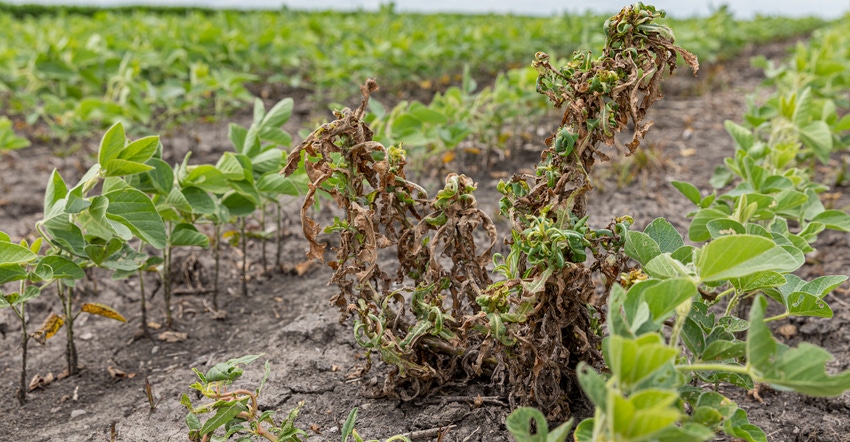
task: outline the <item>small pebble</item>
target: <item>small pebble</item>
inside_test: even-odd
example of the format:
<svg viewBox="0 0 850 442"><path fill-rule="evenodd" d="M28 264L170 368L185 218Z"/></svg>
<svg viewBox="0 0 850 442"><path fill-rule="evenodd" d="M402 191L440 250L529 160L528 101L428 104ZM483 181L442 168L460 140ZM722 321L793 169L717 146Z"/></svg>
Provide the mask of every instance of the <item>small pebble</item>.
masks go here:
<svg viewBox="0 0 850 442"><path fill-rule="evenodd" d="M328 433L335 433L340 430L339 429L337 426L334 426L327 430Z"/></svg>
<svg viewBox="0 0 850 442"><path fill-rule="evenodd" d="M151 354L156 354L159 350L159 346L153 346L151 350Z"/></svg>
<svg viewBox="0 0 850 442"><path fill-rule="evenodd" d="M74 419L87 413L85 412L87 411L80 409L76 409L71 412L71 419Z"/></svg>

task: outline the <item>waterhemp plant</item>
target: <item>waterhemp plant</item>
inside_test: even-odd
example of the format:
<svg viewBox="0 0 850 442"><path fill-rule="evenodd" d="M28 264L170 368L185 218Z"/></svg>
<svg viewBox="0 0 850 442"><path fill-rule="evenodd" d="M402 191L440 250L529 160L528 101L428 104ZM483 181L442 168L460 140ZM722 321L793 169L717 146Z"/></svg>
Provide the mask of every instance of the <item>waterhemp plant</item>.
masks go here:
<svg viewBox="0 0 850 442"><path fill-rule="evenodd" d="M603 318L598 307L587 305L599 291L605 297L619 277L630 268L623 248L632 219L622 215L602 229L588 226L586 194L592 187L588 175L596 159L607 159L599 149L614 142L614 134L633 123L636 132L628 147L633 153L651 124L642 122L648 108L661 97L659 86L664 71L675 69L678 55L696 70L696 57L674 45L671 30L651 22L664 14L638 3L606 22L608 42L601 56L595 59L589 52L576 52L565 67L555 68L546 54L538 53L533 65L538 72L537 90L565 109L560 127L548 140L534 174L518 174L498 187L503 196L499 210L512 224L509 256L493 256L500 279L495 284L487 268L498 235L492 220L476 206L475 185L467 176L450 174L434 199L404 175L405 151L397 146L385 147L372 139L373 133L364 121L365 109L377 85L371 80L362 88L363 100L357 110L344 109L336 113L337 120L320 127L291 152L284 173L294 173L303 155L306 172L311 182L301 213L303 229L310 246L309 257L323 259L327 245L319 242L320 225L308 215L318 192L328 193L345 213L324 230L339 235L336 258L329 263L340 292L331 299L347 315L355 316L354 339L396 369L389 374L397 388L386 392L409 400L430 386L463 376L490 375L508 391L512 404L530 404L545 408L553 419L570 416L569 397L576 396L575 368L581 360L601 366L599 323ZM378 259L379 250L393 248L399 262L390 275ZM595 274L604 284L594 285Z"/></svg>
<svg viewBox="0 0 850 442"><path fill-rule="evenodd" d="M193 368L200 381L189 386L211 401L197 406L193 405L188 395L182 394L181 402L189 411L186 417L186 422L189 428L189 440L197 442L226 441L232 436L238 436L240 440L256 440L254 436L274 442L301 442L306 433L293 425L304 403L298 404L280 423L276 423L274 418L275 410L260 411L259 397L271 370L269 362L266 360L264 376L256 390L230 387L243 373L241 366L252 363L263 355L249 355L216 364L204 374ZM202 422L201 417L209 413L215 414Z"/></svg>

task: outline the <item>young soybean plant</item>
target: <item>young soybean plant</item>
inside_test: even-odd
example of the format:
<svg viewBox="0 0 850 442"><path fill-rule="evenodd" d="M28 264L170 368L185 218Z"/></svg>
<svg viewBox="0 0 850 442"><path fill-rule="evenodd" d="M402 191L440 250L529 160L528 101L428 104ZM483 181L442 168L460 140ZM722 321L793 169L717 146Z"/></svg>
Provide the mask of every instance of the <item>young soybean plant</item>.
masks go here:
<svg viewBox="0 0 850 442"><path fill-rule="evenodd" d="M302 406L303 402L288 413L287 417L277 425L274 420L274 410L260 411L258 399L270 372L270 363L266 361L264 375L257 389L252 391L244 388L227 389L232 383L242 376L243 370L240 366L252 363L263 355L250 355L217 364L204 374L193 368L200 381L189 386L214 401L195 407L187 394L182 395L181 402L189 411L186 420L189 430L189 440L196 442L226 441L232 436L240 436L240 440L253 440L257 437L274 442L301 442L306 432L293 426ZM214 415L202 423L199 417L213 411ZM215 435L218 429L223 429L223 435Z"/></svg>
<svg viewBox="0 0 850 442"><path fill-rule="evenodd" d="M136 238L158 249L166 246L165 226L153 203L147 195L129 185L123 177L150 171L153 167L145 164L156 152L159 137L150 137L128 142L121 124L117 123L104 134L98 153L98 163L92 166L75 186L69 187L57 171L53 171L47 186L44 203L44 218L36 223L36 229L51 247L45 255L65 258L83 269L95 266L113 270L134 270L139 268L147 257L130 246L129 242ZM62 304L63 315L57 315L53 322L44 324L48 331L65 326L68 339L66 355L69 375L78 373L77 355L73 332L73 321L79 313L74 313L72 304L73 280L62 280L57 286L57 293ZM122 316L107 306L83 304L80 311L104 316L126 322ZM99 195L91 194L98 186L101 191Z"/></svg>

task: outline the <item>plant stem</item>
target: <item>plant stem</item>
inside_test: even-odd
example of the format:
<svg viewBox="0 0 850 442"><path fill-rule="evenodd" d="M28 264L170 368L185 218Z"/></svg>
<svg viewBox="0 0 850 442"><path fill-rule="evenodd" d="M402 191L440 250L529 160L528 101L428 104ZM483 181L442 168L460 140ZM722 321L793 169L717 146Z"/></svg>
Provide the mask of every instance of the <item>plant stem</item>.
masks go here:
<svg viewBox="0 0 850 442"><path fill-rule="evenodd" d="M25 403L28 388L27 381L27 346L29 337L27 332L25 314L25 308L26 302L20 305L20 312L15 306L11 306L21 322L22 340L21 339L22 353L22 364L20 380L20 386L16 396L21 404Z"/></svg>
<svg viewBox="0 0 850 442"><path fill-rule="evenodd" d="M140 286L140 297L141 319L141 329L144 336L149 336L149 331L147 325L147 320L146 297L144 283L144 279L143 270L139 269L138 273Z"/></svg>
<svg viewBox="0 0 850 442"><path fill-rule="evenodd" d="M279 201L275 201L276 211L276 223L277 227L276 232L276 249L275 264L275 268L279 270L281 265L281 259L282 237L282 206Z"/></svg>
<svg viewBox="0 0 850 442"><path fill-rule="evenodd" d="M262 261L263 273L266 274L268 273L267 261L266 252L266 241L263 235L261 239L261 247ZM266 221L266 206L263 204L260 209L260 226L262 235L266 234L265 233Z"/></svg>
<svg viewBox="0 0 850 442"><path fill-rule="evenodd" d="M214 225L214 258L215 262L214 267L214 275L213 298L213 305L214 309L218 310L217 298L218 294L219 286L220 257L220 249L221 227L217 221Z"/></svg>
<svg viewBox="0 0 850 442"><path fill-rule="evenodd" d="M750 369L749 365L745 366L718 364L692 364L688 365L675 365L676 370L683 372L692 371L721 371L748 375L750 373Z"/></svg>
<svg viewBox="0 0 850 442"><path fill-rule="evenodd" d="M247 297L247 247L246 224L246 217L240 217L241 224L240 227L242 257L242 272L241 276L242 288L242 295Z"/></svg>
<svg viewBox="0 0 850 442"><path fill-rule="evenodd" d="M764 319L764 322L769 322L784 319L790 316L790 312L786 311L785 313L768 318Z"/></svg>
<svg viewBox="0 0 850 442"><path fill-rule="evenodd" d="M172 248L170 244L170 238L164 250L163 277L164 292L166 316L166 328L171 328L173 321L171 309L171 297L172 293L171 278L171 262ZM170 224L168 227L169 231L171 230Z"/></svg>
<svg viewBox="0 0 850 442"><path fill-rule="evenodd" d="M725 316L731 316L731 314L732 310L736 307L739 301L740 296L740 292L736 290L734 295L733 296L730 300L728 304L725 312Z"/></svg>
<svg viewBox="0 0 850 442"><path fill-rule="evenodd" d="M65 326L67 338L66 353L66 360L68 367L68 375L77 375L79 372L77 351L74 340L73 329L74 316L72 313L73 291L73 287L68 287L67 295L63 289L64 286L60 283L59 295L63 303L65 318Z"/></svg>

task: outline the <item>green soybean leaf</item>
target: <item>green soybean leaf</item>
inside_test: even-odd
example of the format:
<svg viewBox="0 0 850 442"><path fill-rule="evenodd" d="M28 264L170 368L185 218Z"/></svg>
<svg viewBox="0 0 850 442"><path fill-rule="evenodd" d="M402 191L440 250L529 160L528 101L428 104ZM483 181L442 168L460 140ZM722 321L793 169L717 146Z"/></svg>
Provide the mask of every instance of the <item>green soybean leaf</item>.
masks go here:
<svg viewBox="0 0 850 442"><path fill-rule="evenodd" d="M226 178L230 180L242 180L245 176L245 172L241 164L234 154L229 152L225 152L215 166L224 176Z"/></svg>
<svg viewBox="0 0 850 442"><path fill-rule="evenodd" d="M784 285L786 282L786 277L776 271L763 271L750 274L740 278L734 278L730 279L730 283L740 292L749 292L764 288L777 287Z"/></svg>
<svg viewBox="0 0 850 442"><path fill-rule="evenodd" d="M850 232L850 215L843 211L831 209L833 210L826 210L820 213L810 220L813 222L818 222L824 224L827 228L844 232Z"/></svg>
<svg viewBox="0 0 850 442"><path fill-rule="evenodd" d="M71 223L67 216L59 215L48 219L43 222L43 230L49 237L49 242L59 248L74 255L82 257L86 256L84 249L86 242L79 227Z"/></svg>
<svg viewBox="0 0 850 442"><path fill-rule="evenodd" d="M673 253L685 244L681 235L665 218L655 218L646 228L644 232L652 238L658 245L662 253Z"/></svg>
<svg viewBox="0 0 850 442"><path fill-rule="evenodd" d="M209 193L198 187L190 186L180 190L190 210L186 211L196 214L212 215L216 209L216 203L209 194Z"/></svg>
<svg viewBox="0 0 850 442"><path fill-rule="evenodd" d="M799 129L799 133L801 140L807 147L811 148L817 158L824 164L828 163L833 146L832 134L828 125L825 121L814 121Z"/></svg>
<svg viewBox="0 0 850 442"><path fill-rule="evenodd" d="M48 182L44 199L44 216L47 217L54 215L54 206L60 201L67 197L68 191L67 185L56 169L54 169Z"/></svg>
<svg viewBox="0 0 850 442"><path fill-rule="evenodd" d="M291 116L294 105L294 102L292 98L284 98L276 104L266 113L259 126L278 128L287 122Z"/></svg>
<svg viewBox="0 0 850 442"><path fill-rule="evenodd" d="M717 238L703 248L696 264L701 281L706 282L727 280L733 278L739 278L759 272L768 271L793 271L798 267L796 259L784 249L776 246L774 242L766 238L752 235L735 235Z"/></svg>
<svg viewBox="0 0 850 442"><path fill-rule="evenodd" d="M626 388L639 382L649 377L659 369L673 360L677 352L674 348L665 345L661 336L656 333L648 333L636 339L630 339L615 335L608 337L608 352L609 365L613 374L617 376Z"/></svg>
<svg viewBox="0 0 850 442"><path fill-rule="evenodd" d="M208 164L204 165L194 166L187 173L185 178L180 183L182 187L186 187L195 186L212 193L221 194L228 192L231 188L225 175L214 166Z"/></svg>
<svg viewBox="0 0 850 442"><path fill-rule="evenodd" d="M607 408L607 391L605 379L592 368L584 362L580 362L577 368L578 379L583 391L584 391L596 407L603 410Z"/></svg>
<svg viewBox="0 0 850 442"><path fill-rule="evenodd" d="M680 277L689 275L688 271L680 261L676 260L668 253L662 253L649 261L644 267L643 270L649 275L659 279L667 279Z"/></svg>
<svg viewBox="0 0 850 442"><path fill-rule="evenodd" d="M672 181L671 184L678 190L688 199L693 203L699 207L701 200L701 196L699 190L692 184L686 182Z"/></svg>
<svg viewBox="0 0 850 442"><path fill-rule="evenodd" d="M733 138L737 146L743 150L747 150L751 148L755 142L755 136L751 131L730 120L725 120L724 125L726 130Z"/></svg>
<svg viewBox="0 0 850 442"><path fill-rule="evenodd" d="M702 361L723 360L739 358L744 357L746 350L746 344L743 342L735 342L723 340L716 340L707 346L701 356Z"/></svg>
<svg viewBox="0 0 850 442"><path fill-rule="evenodd" d="M83 269L73 261L65 257L56 255L49 255L51 256L46 256L39 261L39 264L43 264L51 267L53 271L53 279L67 279L76 280L83 279L85 276Z"/></svg>
<svg viewBox="0 0 850 442"><path fill-rule="evenodd" d="M118 158L111 160L104 165L105 177L115 177L133 175L147 172L153 169L153 167L149 165L137 162L130 161Z"/></svg>
<svg viewBox="0 0 850 442"><path fill-rule="evenodd" d="M803 342L796 348L791 348L775 340L771 335L770 330L764 320L764 315L767 303L763 296L757 296L750 313L751 326L747 338L747 358L751 366L751 375L754 381L769 383L776 389L791 390L811 396L824 397L832 397L837 396L850 389L850 370L834 376L826 375L825 364L835 358L821 347Z"/></svg>
<svg viewBox="0 0 850 442"><path fill-rule="evenodd" d="M790 314L796 316L809 316L829 318L833 317L833 312L827 303L822 300L819 295L814 295L802 292L794 292L785 297L785 306Z"/></svg>
<svg viewBox="0 0 850 442"><path fill-rule="evenodd" d="M626 237L624 252L630 257L634 259L644 266L651 260L662 253L658 243L646 233L635 231L628 231Z"/></svg>
<svg viewBox="0 0 850 442"><path fill-rule="evenodd" d="M231 359L225 362L214 365L204 376L205 382L228 381L233 381L242 375L243 371L239 366L249 364L263 356L263 354L259 354L255 355L248 355L238 358Z"/></svg>
<svg viewBox="0 0 850 442"><path fill-rule="evenodd" d="M171 233L170 242L172 246L196 246L205 248L209 246L209 238L198 230L194 225L183 223L175 225L175 226Z"/></svg>
<svg viewBox="0 0 850 442"><path fill-rule="evenodd" d="M16 264L11 264L7 265L0 265L0 285L10 282L15 281L19 281L27 279L27 273L20 265Z"/></svg>
<svg viewBox="0 0 850 442"><path fill-rule="evenodd" d="M104 168L108 162L119 157L120 152L124 149L126 142L125 132L122 124L119 122L110 127L104 135L101 141L98 154L98 163Z"/></svg>
<svg viewBox="0 0 850 442"><path fill-rule="evenodd" d="M28 263L37 259L37 255L34 253L27 247L16 244L10 242L0 241L0 265Z"/></svg>
<svg viewBox="0 0 850 442"><path fill-rule="evenodd" d="M704 242L712 238L707 228L707 223L713 220L729 218L729 214L717 209L708 208L699 210L692 221L688 231L688 236L691 241L698 242Z"/></svg>
<svg viewBox="0 0 850 442"><path fill-rule="evenodd" d="M638 296L639 300L647 303L654 322L658 323L667 318L675 309L679 305L697 294L697 288L695 283L689 278L675 278L666 280L659 282L650 280L641 282L633 286L627 293L627 304L628 298Z"/></svg>
<svg viewBox="0 0 850 442"><path fill-rule="evenodd" d="M736 221L731 219L727 219L715 219L710 221L706 224L706 228L709 232L711 238L715 239L723 236L745 234L747 229L743 225Z"/></svg>
<svg viewBox="0 0 850 442"><path fill-rule="evenodd" d="M148 137L142 138L130 143L119 153L118 158L132 162L140 163L144 163L151 159L156 152L159 142L159 136L150 136Z"/></svg>
<svg viewBox="0 0 850 442"><path fill-rule="evenodd" d="M595 424L595 420L592 418L587 418L582 421L576 428L574 434L574 438L576 442L593 442L593 435Z"/></svg>
<svg viewBox="0 0 850 442"><path fill-rule="evenodd" d="M635 393L627 399L617 395L613 396L614 402L613 415L608 417L613 420L614 432L619 435L615 440L646 440L651 436L661 431L677 422L681 416L680 412L673 406L679 396L677 392L672 390L646 389Z"/></svg>
<svg viewBox="0 0 850 442"><path fill-rule="evenodd" d="M240 413L247 410L246 404L249 398L243 399L245 400L228 402L216 410L216 414L205 422L199 431L201 435L210 434L218 428L228 423L236 417Z"/></svg>
<svg viewBox="0 0 850 442"><path fill-rule="evenodd" d="M256 210L256 206L254 202L239 193L233 192L222 198L222 203L229 211L232 216L249 216Z"/></svg>
<svg viewBox="0 0 850 442"><path fill-rule="evenodd" d="M737 409L731 418L724 422L723 429L726 434L749 442L768 442L765 433L757 426L750 423L747 417L746 411L741 409Z"/></svg>
<svg viewBox="0 0 850 442"><path fill-rule="evenodd" d="M166 244L166 237L165 226L153 203L147 195L135 189L110 192L104 195L109 201L107 212L108 217L123 224L142 240L158 249L164 248Z"/></svg>
<svg viewBox="0 0 850 442"><path fill-rule="evenodd" d="M506 418L505 425L508 431L516 438L517 442L562 442L566 440L572 427L573 419L569 420L554 430L550 434L547 422L544 415L537 409L530 407L520 407L515 410ZM531 421L534 421L534 426L530 427ZM532 427L536 430L532 435Z"/></svg>
<svg viewBox="0 0 850 442"><path fill-rule="evenodd" d="M799 291L811 294L822 298L827 294L836 288L849 278L848 276L842 275L829 275L817 278L805 284L799 288Z"/></svg>

